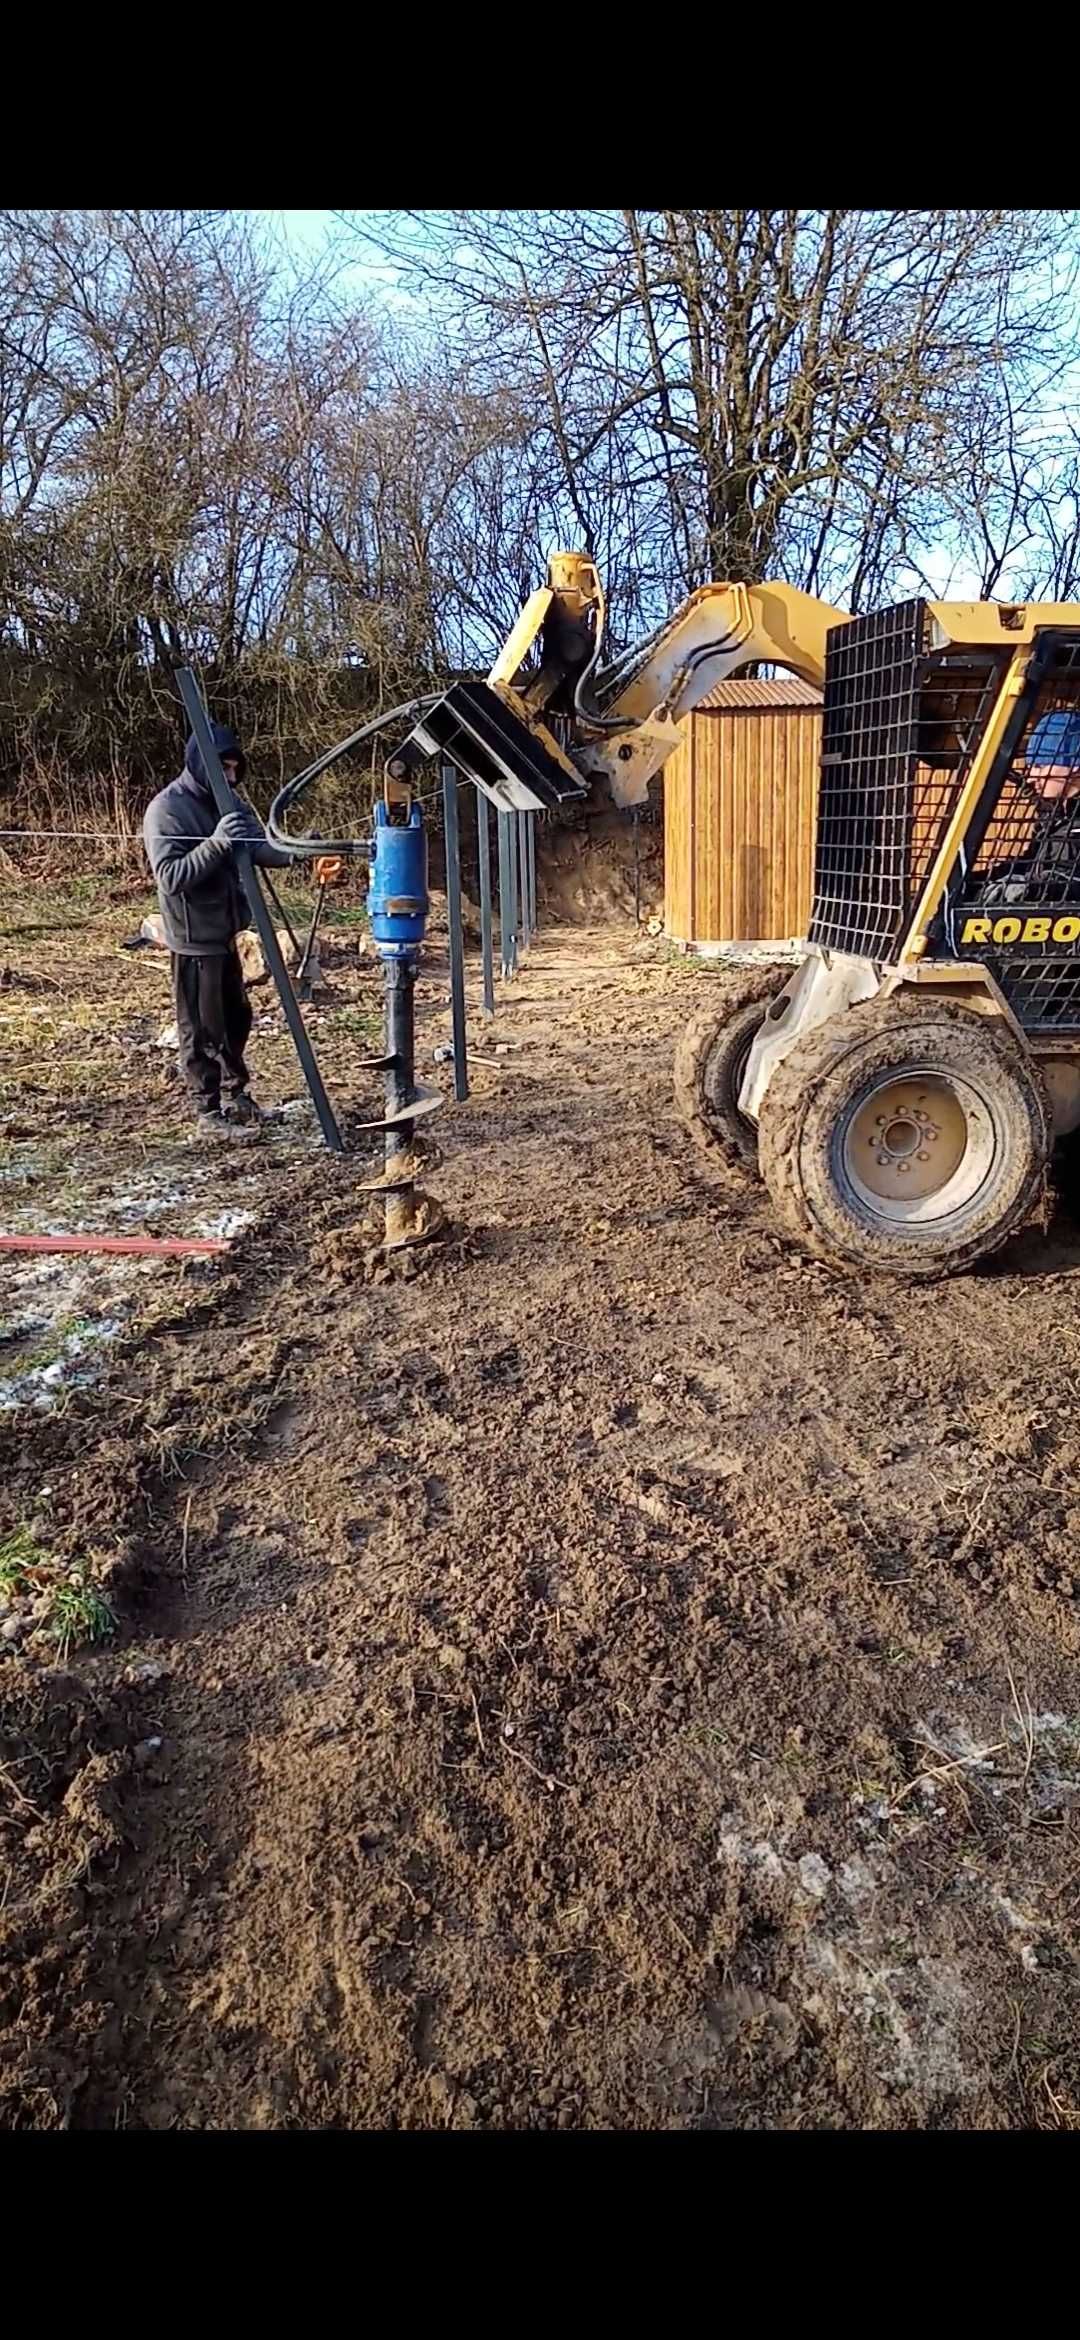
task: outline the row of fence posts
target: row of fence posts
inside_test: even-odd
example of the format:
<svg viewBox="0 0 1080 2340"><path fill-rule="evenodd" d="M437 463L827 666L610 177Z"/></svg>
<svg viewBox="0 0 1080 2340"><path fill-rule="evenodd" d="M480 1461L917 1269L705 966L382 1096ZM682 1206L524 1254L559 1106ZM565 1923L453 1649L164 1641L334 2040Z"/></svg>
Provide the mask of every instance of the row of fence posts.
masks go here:
<svg viewBox="0 0 1080 2340"><path fill-rule="evenodd" d="M500 973L503 980L513 980L537 930L536 843L536 812L497 810L497 828L498 910L500 937ZM463 1102L469 1095L467 1057L458 777L455 766L444 761L442 773L451 988L452 1038L455 1099ZM494 958L489 799L476 791L482 970L482 1012L486 1021L495 1016Z"/></svg>

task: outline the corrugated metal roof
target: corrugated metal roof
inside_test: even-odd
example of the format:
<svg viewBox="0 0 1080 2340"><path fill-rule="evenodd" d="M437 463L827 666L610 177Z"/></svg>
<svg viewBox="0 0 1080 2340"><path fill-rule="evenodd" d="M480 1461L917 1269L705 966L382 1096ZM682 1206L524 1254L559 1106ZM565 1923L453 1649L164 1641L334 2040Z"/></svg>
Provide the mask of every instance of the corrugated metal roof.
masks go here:
<svg viewBox="0 0 1080 2340"><path fill-rule="evenodd" d="M790 677L779 679L736 678L719 682L699 704L695 712L714 710L729 711L752 708L815 707L822 703L822 693L814 685Z"/></svg>

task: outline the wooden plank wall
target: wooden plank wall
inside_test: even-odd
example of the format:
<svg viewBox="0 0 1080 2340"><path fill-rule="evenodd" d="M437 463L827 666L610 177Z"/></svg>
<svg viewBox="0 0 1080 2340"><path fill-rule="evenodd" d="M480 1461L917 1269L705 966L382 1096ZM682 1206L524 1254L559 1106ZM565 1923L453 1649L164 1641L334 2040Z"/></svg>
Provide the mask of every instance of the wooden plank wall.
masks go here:
<svg viewBox="0 0 1080 2340"><path fill-rule="evenodd" d="M665 926L672 940L690 943L783 939L806 935L813 889L814 833L821 734L821 708L782 707L698 711L664 772L665 865ZM912 872L917 883L926 875L941 832L942 776L929 770L917 777ZM1037 817L1034 800L1007 782L980 859L984 867L1006 846L1016 852Z"/></svg>
<svg viewBox="0 0 1080 2340"><path fill-rule="evenodd" d="M812 896L815 811L821 734L819 706L702 711L691 717L683 741L665 768L665 925L673 940L700 943L786 938L805 934Z"/></svg>

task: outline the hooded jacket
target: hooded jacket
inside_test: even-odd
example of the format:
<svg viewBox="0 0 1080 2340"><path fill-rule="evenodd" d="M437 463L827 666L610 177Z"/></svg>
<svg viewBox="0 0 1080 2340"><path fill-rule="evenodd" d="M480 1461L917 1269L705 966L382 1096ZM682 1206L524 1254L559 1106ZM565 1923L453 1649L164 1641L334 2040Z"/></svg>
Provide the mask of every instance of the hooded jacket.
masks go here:
<svg viewBox="0 0 1080 2340"><path fill-rule="evenodd" d="M177 955L214 956L229 952L236 934L251 923L251 913L237 873L232 846L213 837L219 815L194 735L187 742L183 772L153 798L144 815L143 840L157 889L167 947ZM245 815L251 832L249 848L254 862L264 867L289 867L291 856L270 844L254 810L233 792L232 807ZM211 727L219 756L237 759L239 780L243 780L247 764L234 731L216 723Z"/></svg>

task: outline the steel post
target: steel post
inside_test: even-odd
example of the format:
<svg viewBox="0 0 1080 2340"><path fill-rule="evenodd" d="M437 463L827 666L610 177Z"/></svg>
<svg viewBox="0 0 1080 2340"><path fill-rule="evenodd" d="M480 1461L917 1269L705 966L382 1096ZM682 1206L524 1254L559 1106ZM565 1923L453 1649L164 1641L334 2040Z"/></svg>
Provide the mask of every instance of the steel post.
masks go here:
<svg viewBox="0 0 1080 2340"><path fill-rule="evenodd" d="M497 813L499 876L499 899L501 975L505 981L513 976L515 959L513 885L513 861L511 828L512 814L500 809Z"/></svg>
<svg viewBox="0 0 1080 2340"><path fill-rule="evenodd" d="M528 816L529 871L530 928L535 936L538 924L536 883L537 863L537 833L538 815L534 812Z"/></svg>
<svg viewBox="0 0 1080 2340"><path fill-rule="evenodd" d="M518 866L516 827L516 813L510 812L507 816L508 918L510 958L510 973L516 977L519 963L519 914L517 872Z"/></svg>
<svg viewBox="0 0 1080 2340"><path fill-rule="evenodd" d="M528 843L528 827L530 816L527 811L519 810L517 816L520 913L519 920L522 950L528 952L531 938L529 902Z"/></svg>
<svg viewBox="0 0 1080 2340"><path fill-rule="evenodd" d="M386 1071L384 1077L385 1108L387 1124L411 1102L414 1096L415 1037L414 998L416 964L407 957L388 957L384 959ZM414 1226L416 1206L414 1184L410 1182L385 1195L385 1241L389 1247L407 1243ZM415 1124L406 1121L385 1129L385 1174L388 1185L399 1176L399 1163L414 1151Z"/></svg>
<svg viewBox="0 0 1080 2340"><path fill-rule="evenodd" d="M483 993L483 1013L485 1018L494 1017L493 941L488 799L480 790L476 790L477 826Z"/></svg>
<svg viewBox="0 0 1080 2340"><path fill-rule="evenodd" d="M464 974L464 947L461 888L458 792L457 772L451 763L443 764L444 839L448 914L454 1084L456 1101L465 1101L469 1095Z"/></svg>

